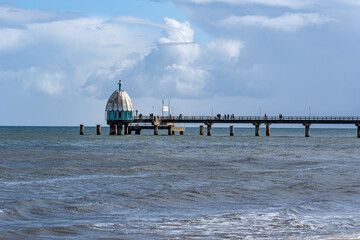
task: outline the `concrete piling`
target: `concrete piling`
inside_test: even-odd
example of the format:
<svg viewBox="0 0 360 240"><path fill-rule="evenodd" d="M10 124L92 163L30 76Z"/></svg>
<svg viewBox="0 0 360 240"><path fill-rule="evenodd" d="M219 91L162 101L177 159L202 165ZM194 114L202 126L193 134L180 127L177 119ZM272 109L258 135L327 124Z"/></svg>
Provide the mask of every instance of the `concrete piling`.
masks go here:
<svg viewBox="0 0 360 240"><path fill-rule="evenodd" d="M304 124L305 128L305 137L310 137L310 125L312 124Z"/></svg>
<svg viewBox="0 0 360 240"><path fill-rule="evenodd" d="M180 131L180 135L184 135L184 131Z"/></svg>
<svg viewBox="0 0 360 240"><path fill-rule="evenodd" d="M357 137L360 138L360 124L355 125L357 126Z"/></svg>
<svg viewBox="0 0 360 240"><path fill-rule="evenodd" d="M129 131L129 127L128 124L125 124L124 127L124 135L128 135L132 133Z"/></svg>
<svg viewBox="0 0 360 240"><path fill-rule="evenodd" d="M117 127L118 126L114 125L113 126L114 135L117 135Z"/></svg>
<svg viewBox="0 0 360 240"><path fill-rule="evenodd" d="M135 134L138 135L140 135L141 131L142 130L138 129L136 131L135 129Z"/></svg>
<svg viewBox="0 0 360 240"><path fill-rule="evenodd" d="M268 123L266 123L266 136L270 136L270 124Z"/></svg>
<svg viewBox="0 0 360 240"><path fill-rule="evenodd" d="M117 135L117 125L110 125L110 135Z"/></svg>
<svg viewBox="0 0 360 240"><path fill-rule="evenodd" d="M169 125L168 131L168 135L174 135L173 130L173 126L171 125Z"/></svg>
<svg viewBox="0 0 360 240"><path fill-rule="evenodd" d="M230 126L230 136L234 136L234 126Z"/></svg>
<svg viewBox="0 0 360 240"><path fill-rule="evenodd" d="M97 128L96 133L97 135L101 135L101 125L97 125L96 130Z"/></svg>
<svg viewBox="0 0 360 240"><path fill-rule="evenodd" d="M154 135L158 135L158 125L154 125Z"/></svg>
<svg viewBox="0 0 360 240"><path fill-rule="evenodd" d="M260 128L259 128L261 124L262 123L255 123L253 124L255 127L255 136L260 136L260 132L259 134L260 131Z"/></svg>
<svg viewBox="0 0 360 240"><path fill-rule="evenodd" d="M122 125L120 124L118 125L117 126L117 135L122 135L123 133Z"/></svg>
<svg viewBox="0 0 360 240"><path fill-rule="evenodd" d="M84 125L81 124L80 127L80 135L84 135Z"/></svg>
<svg viewBox="0 0 360 240"><path fill-rule="evenodd" d="M213 124L207 124L207 136L211 136L211 125Z"/></svg>
<svg viewBox="0 0 360 240"><path fill-rule="evenodd" d="M200 135L204 135L204 126L202 124L200 127Z"/></svg>

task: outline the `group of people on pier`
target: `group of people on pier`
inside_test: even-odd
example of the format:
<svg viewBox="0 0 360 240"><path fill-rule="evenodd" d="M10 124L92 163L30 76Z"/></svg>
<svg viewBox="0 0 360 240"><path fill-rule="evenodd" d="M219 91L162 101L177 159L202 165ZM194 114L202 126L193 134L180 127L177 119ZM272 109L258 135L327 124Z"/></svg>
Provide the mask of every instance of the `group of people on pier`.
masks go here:
<svg viewBox="0 0 360 240"><path fill-rule="evenodd" d="M230 114L224 114L223 119L235 119L235 118L234 114L228 115ZM217 117L220 121L221 117L221 114L217 114Z"/></svg>

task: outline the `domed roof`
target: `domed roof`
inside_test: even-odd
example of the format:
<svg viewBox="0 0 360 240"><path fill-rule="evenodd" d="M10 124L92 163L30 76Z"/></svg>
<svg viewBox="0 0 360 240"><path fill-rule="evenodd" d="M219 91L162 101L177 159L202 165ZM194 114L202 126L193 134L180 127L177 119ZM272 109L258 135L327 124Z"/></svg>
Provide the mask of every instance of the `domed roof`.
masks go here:
<svg viewBox="0 0 360 240"><path fill-rule="evenodd" d="M119 91L120 90L117 90L113 92L113 93L110 97L107 103L105 112L106 111L134 111L133 103L132 102L128 94L123 90Z"/></svg>

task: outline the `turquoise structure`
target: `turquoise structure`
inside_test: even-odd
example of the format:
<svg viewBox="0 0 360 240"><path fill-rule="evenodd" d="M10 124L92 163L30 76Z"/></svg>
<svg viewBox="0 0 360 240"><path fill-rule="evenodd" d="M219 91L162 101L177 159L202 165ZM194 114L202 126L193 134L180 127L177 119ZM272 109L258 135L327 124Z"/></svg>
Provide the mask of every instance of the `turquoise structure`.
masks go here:
<svg viewBox="0 0 360 240"><path fill-rule="evenodd" d="M125 91L121 89L122 82L119 79L119 90L114 91L108 100L105 110L105 117L108 125L112 126L115 125L120 127L123 125L128 125L133 119L133 115L134 109L133 104L130 97L129 96Z"/></svg>

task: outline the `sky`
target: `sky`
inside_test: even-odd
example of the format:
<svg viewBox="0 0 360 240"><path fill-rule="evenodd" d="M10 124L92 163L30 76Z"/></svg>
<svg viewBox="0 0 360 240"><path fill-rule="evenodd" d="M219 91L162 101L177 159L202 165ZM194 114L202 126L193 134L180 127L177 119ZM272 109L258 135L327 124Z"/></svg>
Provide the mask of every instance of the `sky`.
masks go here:
<svg viewBox="0 0 360 240"><path fill-rule="evenodd" d="M0 125L31 126L68 126L106 124L104 111L108 97L118 88L117 83L120 78L123 83L122 87L130 96L137 111L145 116L155 110L155 115L161 114L162 98L167 103L170 98L172 115L193 115L230 114L252 116L264 115L303 116L360 116L360 110L360 27L360 0L103 0L31 0L0 0Z"/></svg>

